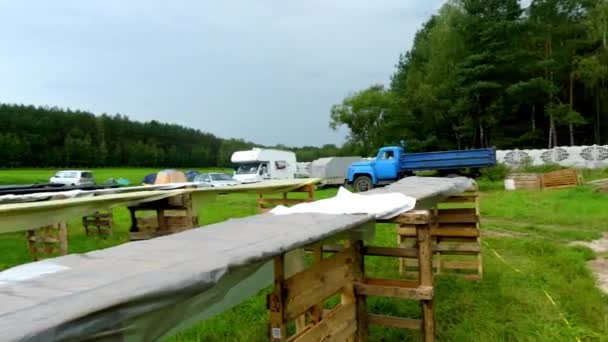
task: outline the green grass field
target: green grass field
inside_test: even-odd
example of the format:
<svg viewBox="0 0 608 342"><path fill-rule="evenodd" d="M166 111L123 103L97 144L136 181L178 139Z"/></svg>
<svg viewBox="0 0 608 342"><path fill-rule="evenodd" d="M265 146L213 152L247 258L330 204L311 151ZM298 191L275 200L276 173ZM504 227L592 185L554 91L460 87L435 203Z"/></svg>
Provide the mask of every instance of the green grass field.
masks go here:
<svg viewBox="0 0 608 342"><path fill-rule="evenodd" d="M608 232L608 194L595 193L587 186L565 190L504 192L499 184L481 182L482 189L481 205L483 238L484 278L481 282L467 281L455 276L436 276L436 315L439 341L578 341L608 341L608 296L604 295L596 288L593 276L584 264L594 257L593 251L582 247L569 247L568 243L575 240L591 240L599 238L602 232ZM234 308L174 336L168 341L267 341L265 291L259 294ZM127 242L128 218L126 208L115 209L115 234L107 240L85 236L78 217L68 223L70 228L70 253L79 253ZM207 224L257 213L255 195L232 194L219 196L209 207L201 209L201 222ZM22 233L0 235L0 270L29 261ZM410 317L419 317L419 305L410 302L371 298L369 304L371 312ZM37 179L45 180L52 174L52 170L1 170L0 177L2 183L30 183ZM371 327L371 341L414 341L419 338L416 333L390 329ZM366 267L372 274L398 278L396 259L372 258L366 259ZM106 169L94 171L97 178L122 177L137 181L152 169ZM396 240L391 226L379 225L375 245L394 245ZM317 192L317 198L332 196L337 189L325 189Z"/></svg>

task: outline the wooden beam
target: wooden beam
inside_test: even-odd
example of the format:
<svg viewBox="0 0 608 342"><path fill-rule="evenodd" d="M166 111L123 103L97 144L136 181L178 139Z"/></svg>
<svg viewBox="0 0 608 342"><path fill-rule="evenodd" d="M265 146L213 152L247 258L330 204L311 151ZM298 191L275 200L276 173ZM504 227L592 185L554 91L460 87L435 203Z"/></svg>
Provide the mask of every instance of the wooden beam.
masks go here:
<svg viewBox="0 0 608 342"><path fill-rule="evenodd" d="M411 248L389 247L383 247L366 246L364 249L364 255L374 256L397 257L408 257L412 258L417 256L418 250L417 248Z"/></svg>
<svg viewBox="0 0 608 342"><path fill-rule="evenodd" d="M367 298L365 296L357 294L354 288L354 283L353 285L353 293L355 294L356 312L356 320L357 324L356 328L356 332L353 339L349 339L348 342L368 342L368 330ZM359 240L351 241L351 247L353 248L354 254L353 271L354 273L353 282L363 282L365 275L365 258L363 254L363 241Z"/></svg>
<svg viewBox="0 0 608 342"><path fill-rule="evenodd" d="M475 214L446 214L442 215L438 215L437 222L441 224L444 223L475 223L479 222L479 217Z"/></svg>
<svg viewBox="0 0 608 342"><path fill-rule="evenodd" d="M381 315L375 314L369 314L368 316L369 324L379 325L386 327L403 329L414 330L421 330L422 321L418 319L412 319Z"/></svg>
<svg viewBox="0 0 608 342"><path fill-rule="evenodd" d="M480 244L476 242L477 243L447 244L443 243L436 244L438 245L433 246L433 252L450 254L473 255L481 253L481 248Z"/></svg>
<svg viewBox="0 0 608 342"><path fill-rule="evenodd" d="M480 237L480 230L476 228L454 228L436 227L438 228L433 227L430 232L431 236L438 237Z"/></svg>
<svg viewBox="0 0 608 342"><path fill-rule="evenodd" d="M416 230L419 249L418 259L419 263L418 276L421 286L433 287L433 271L432 260L433 256L431 234L431 225L419 225ZM422 321L422 340L426 342L431 342L435 341L435 325L434 304L432 297L428 300L421 301Z"/></svg>
<svg viewBox="0 0 608 342"><path fill-rule="evenodd" d="M431 216L428 210L412 210L405 213L401 214L394 218L388 221L393 223L402 224L425 224L430 222Z"/></svg>
<svg viewBox="0 0 608 342"><path fill-rule="evenodd" d="M282 295L284 291L284 254L274 257L274 285L273 292L268 295L267 300L267 305L269 310L270 340L272 342L279 342L286 341L287 337L287 331L284 316L284 311L285 307Z"/></svg>
<svg viewBox="0 0 608 342"><path fill-rule="evenodd" d="M287 341L294 342L317 341L343 341L355 334L357 326L356 317L356 305L354 302L343 305L343 304L338 305L335 309L328 313L323 320L319 323L308 327L292 337Z"/></svg>
<svg viewBox="0 0 608 342"><path fill-rule="evenodd" d="M414 288L395 286L388 286L374 285L363 283L355 283L355 290L358 295L387 297L404 299L421 300L429 300L433 298L434 290L432 286L421 286Z"/></svg>
<svg viewBox="0 0 608 342"><path fill-rule="evenodd" d="M369 285L388 286L400 287L405 288L416 288L420 286L419 281L407 280L397 280L389 279L369 278L365 277L364 283Z"/></svg>

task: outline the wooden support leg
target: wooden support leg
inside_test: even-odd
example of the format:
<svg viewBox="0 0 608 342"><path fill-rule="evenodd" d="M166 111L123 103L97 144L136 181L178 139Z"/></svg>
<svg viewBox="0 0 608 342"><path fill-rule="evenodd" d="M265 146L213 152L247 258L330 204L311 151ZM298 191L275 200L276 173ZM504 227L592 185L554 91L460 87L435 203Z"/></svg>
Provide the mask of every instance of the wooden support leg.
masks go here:
<svg viewBox="0 0 608 342"><path fill-rule="evenodd" d="M68 253L68 238L67 225L64 221L63 223L59 223L58 229L59 229L58 233L59 241L59 251L60 255L67 255Z"/></svg>
<svg viewBox="0 0 608 342"><path fill-rule="evenodd" d="M311 322L315 324L320 322L322 320L323 314L323 310L324 308L322 303L316 305L311 309L310 314L310 318ZM323 250L322 252L323 247L321 246L317 246L313 248L313 253L314 261L315 263L319 263L322 261L323 257Z"/></svg>
<svg viewBox="0 0 608 342"><path fill-rule="evenodd" d="M366 295L357 295L354 297L356 305L356 312L357 328L355 338L356 342L368 342L368 317ZM350 242L354 250L353 270L354 282L364 282L365 278L365 263L363 251L363 242L360 240Z"/></svg>
<svg viewBox="0 0 608 342"><path fill-rule="evenodd" d="M419 277L420 286L426 286L433 287L432 245L431 236L431 225L427 224L425 225L417 225L416 227L418 247ZM422 340L426 342L430 342L435 340L435 327L434 304L433 298L429 300L421 300L422 318Z"/></svg>
<svg viewBox="0 0 608 342"><path fill-rule="evenodd" d="M398 257L399 267L399 274L401 275L405 274L406 268L406 262L405 258L401 257L399 259ZM398 233L397 235L397 239L398 247L404 247L404 237Z"/></svg>
<svg viewBox="0 0 608 342"><path fill-rule="evenodd" d="M269 311L269 319L270 341L275 342L279 342L286 341L287 337L287 331L284 316L284 309L283 297L285 276L284 273L284 254L281 255L274 258L274 287L273 292L268 295L267 300L267 304Z"/></svg>

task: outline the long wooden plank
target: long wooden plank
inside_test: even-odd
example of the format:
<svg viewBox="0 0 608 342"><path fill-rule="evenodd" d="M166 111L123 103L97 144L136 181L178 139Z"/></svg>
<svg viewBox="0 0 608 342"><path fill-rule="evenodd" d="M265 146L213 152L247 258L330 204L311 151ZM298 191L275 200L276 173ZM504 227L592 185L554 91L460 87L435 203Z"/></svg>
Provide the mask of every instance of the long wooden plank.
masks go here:
<svg viewBox="0 0 608 342"><path fill-rule="evenodd" d="M475 225L467 224L446 224L438 227L433 227L431 230L431 236L448 237L478 237L480 234L479 228L478 230ZM415 228L397 228L397 234L402 236L409 237L415 237L416 232Z"/></svg>
<svg viewBox="0 0 608 342"><path fill-rule="evenodd" d="M387 297L394 298L417 300L429 300L433 298L434 290L432 286L421 286L414 288L395 286L388 286L374 285L363 283L355 283L355 290L358 295Z"/></svg>
<svg viewBox="0 0 608 342"><path fill-rule="evenodd" d="M465 195L461 196L453 196L446 199L441 203L473 203L476 201L477 195Z"/></svg>
<svg viewBox="0 0 608 342"><path fill-rule="evenodd" d="M479 217L475 214L451 214L447 215L439 215L437 219L437 220L439 224L448 223L475 223L479 222Z"/></svg>
<svg viewBox="0 0 608 342"><path fill-rule="evenodd" d="M415 237L416 235L416 228L414 227L397 227L397 234L402 236L411 237Z"/></svg>
<svg viewBox="0 0 608 342"><path fill-rule="evenodd" d="M287 337L287 327L284 318L284 303L281 297L284 289L284 255L282 254L274 258L274 285L273 292L268 295L267 300L267 306L269 310L270 337L270 341L277 342L285 341Z"/></svg>
<svg viewBox="0 0 608 342"><path fill-rule="evenodd" d="M396 217L388 221L393 223L402 224L425 224L430 222L431 216L428 210L411 210ZM384 220L378 222L385 222Z"/></svg>
<svg viewBox="0 0 608 342"><path fill-rule="evenodd" d="M285 292L284 297L285 307L285 316L287 320L291 320L306 312L308 309L330 297L341 289L353 279L352 268L347 266L353 264L353 249L349 248L341 252L336 254L289 278L285 282Z"/></svg>
<svg viewBox="0 0 608 342"><path fill-rule="evenodd" d="M370 278L365 278L364 282L365 284L383 286L392 286L406 288L416 288L420 286L419 281L407 280L396 280L390 279Z"/></svg>
<svg viewBox="0 0 608 342"><path fill-rule="evenodd" d="M450 254L461 254L465 255L470 254L477 254L481 252L481 246L477 243L463 243L461 244L440 244L433 246L433 251L436 252Z"/></svg>
<svg viewBox="0 0 608 342"><path fill-rule="evenodd" d="M291 337L288 341L294 342L317 341L343 341L354 334L356 330L356 306L354 302L343 305L341 304L326 315L320 323L309 327L301 332Z"/></svg>
<svg viewBox="0 0 608 342"><path fill-rule="evenodd" d="M421 330L422 321L419 319L413 319L397 317L383 315L373 314L369 314L368 319L370 324L378 325L386 327L403 329L414 330Z"/></svg>
<svg viewBox="0 0 608 342"><path fill-rule="evenodd" d="M469 270L477 270L478 266L478 262L476 261L443 261L441 266L445 269L450 269Z"/></svg>
<svg viewBox="0 0 608 342"><path fill-rule="evenodd" d="M476 237L480 236L480 230L475 228L447 228L442 227L438 228L431 228L431 236L440 237Z"/></svg>
<svg viewBox="0 0 608 342"><path fill-rule="evenodd" d="M418 252L418 248L409 248L389 247L385 247L366 246L364 249L364 255L374 256L397 257L416 257Z"/></svg>

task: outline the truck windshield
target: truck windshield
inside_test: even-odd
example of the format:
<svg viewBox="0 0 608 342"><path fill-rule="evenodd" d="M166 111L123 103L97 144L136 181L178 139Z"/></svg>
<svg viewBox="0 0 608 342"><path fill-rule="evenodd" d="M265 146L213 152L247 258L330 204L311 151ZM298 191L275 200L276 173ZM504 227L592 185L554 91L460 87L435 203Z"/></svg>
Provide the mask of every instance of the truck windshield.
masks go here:
<svg viewBox="0 0 608 342"><path fill-rule="evenodd" d="M259 163L251 163L247 164L243 164L239 165L236 171L236 174L253 174L257 173Z"/></svg>

